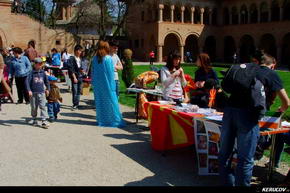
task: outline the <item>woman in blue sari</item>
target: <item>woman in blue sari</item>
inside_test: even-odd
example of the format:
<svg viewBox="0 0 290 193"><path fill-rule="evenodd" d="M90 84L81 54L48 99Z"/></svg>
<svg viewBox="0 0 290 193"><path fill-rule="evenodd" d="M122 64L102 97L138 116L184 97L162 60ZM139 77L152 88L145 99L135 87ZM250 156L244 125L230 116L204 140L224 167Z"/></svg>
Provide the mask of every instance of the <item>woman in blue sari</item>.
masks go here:
<svg viewBox="0 0 290 193"><path fill-rule="evenodd" d="M98 126L107 127L121 127L125 126L122 116L120 112L118 100L116 93L116 85L114 79L114 67L111 56L109 55L109 51L110 51L108 42L103 41L99 41L97 50L92 62L93 67L92 70L92 83L94 91L95 102L96 108L96 118Z"/></svg>

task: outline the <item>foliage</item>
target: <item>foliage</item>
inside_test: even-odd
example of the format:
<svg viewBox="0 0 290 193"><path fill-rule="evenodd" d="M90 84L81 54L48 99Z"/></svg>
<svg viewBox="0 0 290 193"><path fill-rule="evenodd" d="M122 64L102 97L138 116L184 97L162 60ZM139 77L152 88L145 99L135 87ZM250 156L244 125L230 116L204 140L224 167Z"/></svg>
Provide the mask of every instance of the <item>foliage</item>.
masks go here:
<svg viewBox="0 0 290 193"><path fill-rule="evenodd" d="M38 21L43 23L45 20L47 12L46 11L46 7L43 1L41 0L26 0L24 12L30 16Z"/></svg>

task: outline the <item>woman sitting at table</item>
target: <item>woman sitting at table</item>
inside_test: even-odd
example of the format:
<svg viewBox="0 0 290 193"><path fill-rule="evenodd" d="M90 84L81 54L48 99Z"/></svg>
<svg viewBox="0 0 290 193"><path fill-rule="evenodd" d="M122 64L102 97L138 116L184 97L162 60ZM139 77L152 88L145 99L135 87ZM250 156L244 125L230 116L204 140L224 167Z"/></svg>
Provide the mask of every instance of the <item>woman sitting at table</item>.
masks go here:
<svg viewBox="0 0 290 193"><path fill-rule="evenodd" d="M197 71L195 73L195 77L194 81L195 83L196 89L192 94L191 92L190 102L199 106L203 108L207 108L208 106L207 100L208 102L209 100L209 91L212 89L217 89L219 83L218 79L217 74L213 69L210 62L210 58L208 54L204 53L201 53L197 58L196 64L198 67ZM207 87L204 86L207 85ZM186 94L189 95L189 93Z"/></svg>
<svg viewBox="0 0 290 193"><path fill-rule="evenodd" d="M175 51L171 53L170 53L167 59L167 62L166 66L162 67L160 71L160 77L163 88L163 98L166 100L173 101L177 103L178 104L182 103L185 100L183 88L186 86L187 82L185 78L183 69L180 66L181 59L181 55L176 51Z"/></svg>
<svg viewBox="0 0 290 193"><path fill-rule="evenodd" d="M197 87L199 88L203 88L206 80L210 79L214 79L215 80L217 84L219 84L219 80L218 79L217 74L214 69L213 69L211 64L209 55L205 53L201 53L198 57L196 63L196 64L198 68L196 72L195 73L195 82Z"/></svg>

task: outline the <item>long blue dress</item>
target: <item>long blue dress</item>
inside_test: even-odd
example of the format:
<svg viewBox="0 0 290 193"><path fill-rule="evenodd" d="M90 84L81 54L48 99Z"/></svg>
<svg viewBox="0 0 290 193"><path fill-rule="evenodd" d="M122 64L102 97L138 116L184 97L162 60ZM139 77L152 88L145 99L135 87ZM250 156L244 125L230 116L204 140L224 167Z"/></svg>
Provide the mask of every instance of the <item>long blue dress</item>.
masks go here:
<svg viewBox="0 0 290 193"><path fill-rule="evenodd" d="M93 59L92 80L92 85L94 90L94 94L96 109L96 115L97 125L104 127L124 127L125 125L120 112L118 100L116 93L116 84L114 78L114 68L111 56L108 55L103 58L101 63L98 62L98 58L96 55Z"/></svg>

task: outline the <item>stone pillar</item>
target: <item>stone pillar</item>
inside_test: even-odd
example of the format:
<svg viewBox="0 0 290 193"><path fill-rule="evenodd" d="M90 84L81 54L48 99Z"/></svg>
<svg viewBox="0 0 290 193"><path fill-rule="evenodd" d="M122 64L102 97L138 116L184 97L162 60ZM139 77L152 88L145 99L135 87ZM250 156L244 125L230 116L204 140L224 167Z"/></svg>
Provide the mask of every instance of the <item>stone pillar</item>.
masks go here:
<svg viewBox="0 0 290 193"><path fill-rule="evenodd" d="M268 10L268 22L271 22L272 20L272 15L271 6Z"/></svg>
<svg viewBox="0 0 290 193"><path fill-rule="evenodd" d="M232 23L232 13L230 9L229 18L229 25L232 25L233 21Z"/></svg>
<svg viewBox="0 0 290 193"><path fill-rule="evenodd" d="M175 6L173 5L171 5L171 23L174 23L174 12Z"/></svg>
<svg viewBox="0 0 290 193"><path fill-rule="evenodd" d="M258 16L257 21L257 23L260 23L261 21L261 14L260 9L261 8L257 7Z"/></svg>
<svg viewBox="0 0 290 193"><path fill-rule="evenodd" d="M212 25L212 21L213 11L212 9L209 9L209 25Z"/></svg>
<svg viewBox="0 0 290 193"><path fill-rule="evenodd" d="M241 22L241 13L239 9L238 10L238 23L240 26Z"/></svg>
<svg viewBox="0 0 290 193"><path fill-rule="evenodd" d="M184 63L184 45L180 45L180 51L181 59L181 63Z"/></svg>
<svg viewBox="0 0 290 193"><path fill-rule="evenodd" d="M185 7L183 5L181 8L181 23L184 23L184 15Z"/></svg>
<svg viewBox="0 0 290 193"><path fill-rule="evenodd" d="M277 59L276 57L277 61L277 65L281 64L282 60L282 48L279 44L277 47Z"/></svg>
<svg viewBox="0 0 290 193"><path fill-rule="evenodd" d="M158 45L158 54L157 52L158 58L158 62L163 62L163 45Z"/></svg>
<svg viewBox="0 0 290 193"><path fill-rule="evenodd" d="M62 20L66 20L66 11L65 7L62 7Z"/></svg>
<svg viewBox="0 0 290 193"><path fill-rule="evenodd" d="M194 24L194 17L195 7L191 7L191 23Z"/></svg>
<svg viewBox="0 0 290 193"><path fill-rule="evenodd" d="M69 7L70 6L66 7L66 17L68 21L70 17L69 11Z"/></svg>
<svg viewBox="0 0 290 193"><path fill-rule="evenodd" d="M201 24L202 26L203 24L203 18L204 12L204 8L201 8L200 10Z"/></svg>
<svg viewBox="0 0 290 193"><path fill-rule="evenodd" d="M159 23L163 22L163 13L164 5L163 4L159 4Z"/></svg>
<svg viewBox="0 0 290 193"><path fill-rule="evenodd" d="M283 14L284 10L282 6L280 6L280 21L283 21Z"/></svg>

